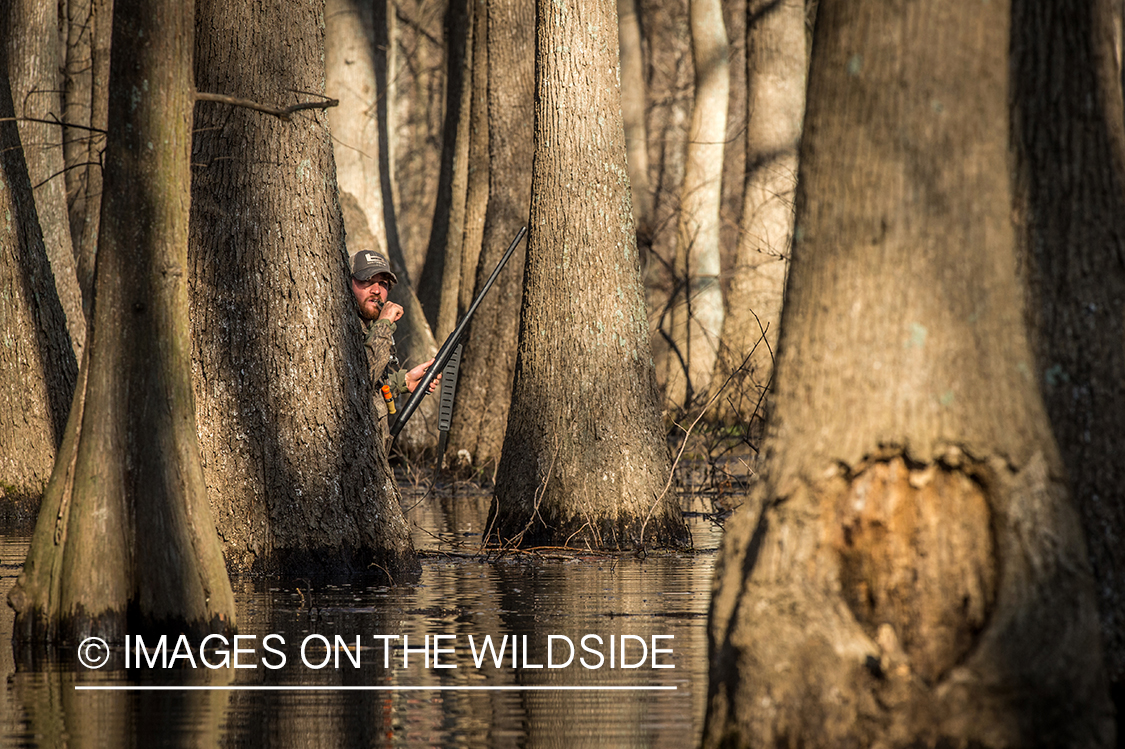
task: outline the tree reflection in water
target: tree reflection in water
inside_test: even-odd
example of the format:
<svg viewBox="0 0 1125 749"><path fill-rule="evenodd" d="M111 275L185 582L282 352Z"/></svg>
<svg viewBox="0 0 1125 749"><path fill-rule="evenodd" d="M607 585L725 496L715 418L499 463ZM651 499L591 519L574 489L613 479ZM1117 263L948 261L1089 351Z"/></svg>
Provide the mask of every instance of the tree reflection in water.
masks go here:
<svg viewBox="0 0 1125 749"><path fill-rule="evenodd" d="M683 747L697 743L706 699L706 614L718 531L704 521L692 521L697 554L633 556L576 556L570 553L512 554L486 560L476 555L488 500L477 495L438 498L431 495L408 511L424 567L420 580L392 588L285 579L235 578L233 582L242 636L239 668L210 669L181 656L171 668L125 669L124 649L118 646L107 668L91 672L76 663L73 648L34 653L11 649L12 611L0 610L0 745L85 746L599 746ZM614 669L609 668L609 638L635 634L651 647L653 635L672 636L655 644L674 651L655 660L676 668L653 669L651 652L642 667L621 669L618 640L614 641ZM76 684L141 686L330 687L334 690L253 691L247 690L108 692L75 691ZM0 529L0 598L6 597L26 553L27 539ZM566 636L574 646L574 658L566 668L547 668L547 635ZM491 634L496 650L509 635L500 668L487 656L477 668L468 637L479 653L484 636ZM301 662L301 643L312 635L322 635L330 645L338 635L351 649L329 656L318 637L308 638L305 657L310 664L329 663L316 670ZM285 666L274 669L280 658L262 649L262 639L271 632L284 637ZM553 691L542 687L674 687L663 691ZM551 652L556 664L568 659L567 642L557 637ZM600 659L580 645L587 633L602 637L586 644L605 658L601 668L586 668ZM627 638L627 658L634 664L641 658L640 640ZM435 634L441 636L438 663L456 668L436 668L432 659ZM364 689L389 686L447 688L397 691ZM152 642L144 642L151 658L160 664ZM163 659L168 662L176 646L170 639ZM512 638L517 642L516 667L512 665ZM214 649L207 655L216 663L222 654ZM403 637L409 637L410 652L403 654ZM403 493L406 507L418 501Z"/></svg>

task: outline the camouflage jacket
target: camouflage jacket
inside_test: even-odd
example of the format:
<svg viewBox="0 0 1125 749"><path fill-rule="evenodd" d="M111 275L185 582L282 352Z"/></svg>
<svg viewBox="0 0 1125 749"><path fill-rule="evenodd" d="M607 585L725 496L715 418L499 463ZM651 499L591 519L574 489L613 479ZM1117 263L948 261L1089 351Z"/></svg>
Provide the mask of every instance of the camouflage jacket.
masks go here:
<svg viewBox="0 0 1125 749"><path fill-rule="evenodd" d="M393 398L407 392L406 379L406 370L399 367L399 363L395 351L393 335L396 329L395 323L384 320L366 321L362 322L365 332L364 339L369 372L373 386L373 405L378 429L385 445L389 445L388 407L381 390L383 385L389 386Z"/></svg>

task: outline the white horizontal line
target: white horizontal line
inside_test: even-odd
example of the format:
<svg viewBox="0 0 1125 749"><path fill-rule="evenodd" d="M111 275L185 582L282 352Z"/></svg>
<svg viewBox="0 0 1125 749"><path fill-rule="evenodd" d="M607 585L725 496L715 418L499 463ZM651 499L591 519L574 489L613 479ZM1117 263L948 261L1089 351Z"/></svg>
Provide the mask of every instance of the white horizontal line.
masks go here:
<svg viewBox="0 0 1125 749"><path fill-rule="evenodd" d="M678 686L641 686L637 685L623 686L515 686L509 685L491 686L390 686L316 685L312 686L292 685L195 686L116 685L75 685L75 691L676 691Z"/></svg>

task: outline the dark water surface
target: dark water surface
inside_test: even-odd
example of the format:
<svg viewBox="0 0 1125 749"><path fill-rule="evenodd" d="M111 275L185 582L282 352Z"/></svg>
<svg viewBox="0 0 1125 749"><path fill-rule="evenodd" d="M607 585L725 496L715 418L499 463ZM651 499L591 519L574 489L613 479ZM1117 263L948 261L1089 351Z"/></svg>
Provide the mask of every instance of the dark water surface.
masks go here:
<svg viewBox="0 0 1125 749"><path fill-rule="evenodd" d="M233 668L233 643L203 652L169 640L162 657L155 642L144 642L148 657L134 648L126 671L124 646L115 647L106 666L95 670L80 665L73 649L31 666L9 647L13 618L6 604L0 607L0 746L554 747L690 747L699 740L706 694L706 613L719 530L697 515L690 522L697 553L636 556L577 555L547 551L485 559L475 554L488 499L472 496L407 499L417 547L425 553L421 579L394 587L330 585L311 580L236 578L233 582L240 624L238 668ZM0 534L0 603L5 599L26 555L27 537ZM90 687L145 687L145 691L89 691ZM221 665L226 651L228 666L210 669L201 660ZM493 651L484 651L484 637L491 637Z"/></svg>

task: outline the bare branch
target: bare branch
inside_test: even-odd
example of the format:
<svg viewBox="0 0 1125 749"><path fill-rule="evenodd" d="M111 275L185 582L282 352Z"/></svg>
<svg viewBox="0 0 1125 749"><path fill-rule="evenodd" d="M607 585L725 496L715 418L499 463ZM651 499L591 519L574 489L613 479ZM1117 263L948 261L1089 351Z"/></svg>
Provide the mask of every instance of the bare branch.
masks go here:
<svg viewBox="0 0 1125 749"><path fill-rule="evenodd" d="M313 109L325 109L337 106L340 102L336 99L324 97L322 101L304 102L285 107L276 107L246 99L219 94L202 92L196 92L195 97L196 101L209 101L247 108L275 116L285 121L289 121L293 113L304 110Z"/></svg>

